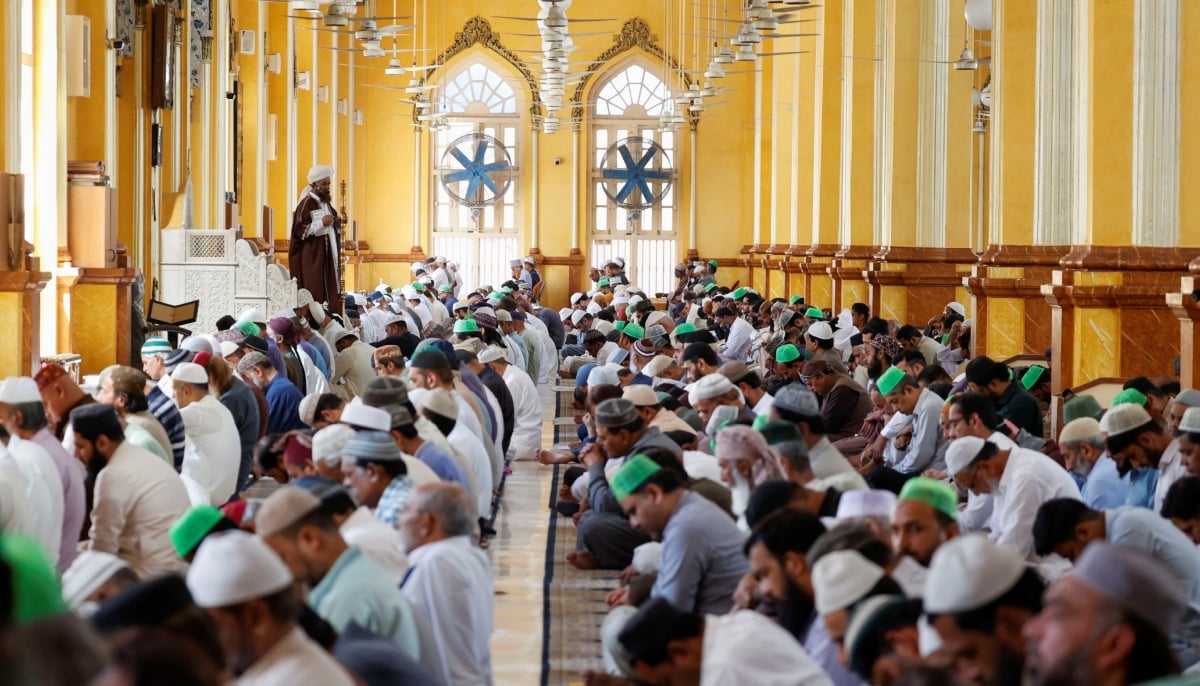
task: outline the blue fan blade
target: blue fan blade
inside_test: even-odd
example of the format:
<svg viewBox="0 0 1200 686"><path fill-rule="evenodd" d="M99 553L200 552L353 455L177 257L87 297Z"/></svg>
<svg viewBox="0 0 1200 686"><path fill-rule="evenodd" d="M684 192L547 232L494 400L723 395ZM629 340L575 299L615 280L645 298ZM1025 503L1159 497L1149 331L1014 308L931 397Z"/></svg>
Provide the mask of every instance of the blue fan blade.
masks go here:
<svg viewBox="0 0 1200 686"><path fill-rule="evenodd" d="M616 180L628 180L632 178L631 172L619 169L607 169L602 171L602 178Z"/></svg>
<svg viewBox="0 0 1200 686"><path fill-rule="evenodd" d="M449 152L465 169L469 170L472 166L472 161L457 148L451 148Z"/></svg>
<svg viewBox="0 0 1200 686"><path fill-rule="evenodd" d="M658 170L646 170L641 173L644 178L656 180L669 180L671 176L670 172Z"/></svg>
<svg viewBox="0 0 1200 686"><path fill-rule="evenodd" d="M634 182L630 181L623 185L617 194L616 198L616 202L623 203L634 189Z"/></svg>
<svg viewBox="0 0 1200 686"><path fill-rule="evenodd" d="M489 172L507 170L510 166L507 161L498 161L480 167L480 172Z"/></svg>
<svg viewBox="0 0 1200 686"><path fill-rule="evenodd" d="M463 197L469 202L473 202L478 191L479 185L479 176L472 175L466 192Z"/></svg>
<svg viewBox="0 0 1200 686"><path fill-rule="evenodd" d="M453 183L465 181L471 177L471 172L468 170L462 170L449 173L444 175L443 178L446 182Z"/></svg>
<svg viewBox="0 0 1200 686"><path fill-rule="evenodd" d="M656 153L656 146L651 145L644 153L637 165L638 170L642 170L646 168Z"/></svg>
<svg viewBox="0 0 1200 686"><path fill-rule="evenodd" d="M648 184L643 180L639 179L638 186L644 198L647 203L651 203L654 201L654 197L650 189Z"/></svg>
<svg viewBox="0 0 1200 686"><path fill-rule="evenodd" d="M482 164L488 147L488 140L485 138L480 140L476 149L474 163L478 165Z"/></svg>
<svg viewBox="0 0 1200 686"><path fill-rule="evenodd" d="M618 151L622 158L625 164L625 168L631 170L637 168L632 158L630 151L626 145L623 144L619 146Z"/></svg>
<svg viewBox="0 0 1200 686"><path fill-rule="evenodd" d="M499 196L500 192L498 188L495 184L492 179L489 175L482 175L480 179L485 187L491 190L491 191L495 196Z"/></svg>

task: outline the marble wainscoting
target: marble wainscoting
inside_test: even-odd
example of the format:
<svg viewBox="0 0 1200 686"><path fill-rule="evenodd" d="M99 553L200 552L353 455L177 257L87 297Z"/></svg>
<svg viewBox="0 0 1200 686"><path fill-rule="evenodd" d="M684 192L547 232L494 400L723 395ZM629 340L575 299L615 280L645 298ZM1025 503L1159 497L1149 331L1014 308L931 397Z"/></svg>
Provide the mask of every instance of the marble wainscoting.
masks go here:
<svg viewBox="0 0 1200 686"><path fill-rule="evenodd" d="M1016 246L996 245L989 248L962 281L971 298L976 326L972 332L972 351L975 356L986 355L995 359L1003 359L1023 354L1043 354L1052 344L1051 308L1041 290L1042 285L1050 283L1052 274L1061 259L1070 249L1066 246Z"/></svg>
<svg viewBox="0 0 1200 686"><path fill-rule="evenodd" d="M37 259L32 260L31 271L0 271L0 348L10 353L0 357L0 371L5 377L30 375L37 369L39 361L40 300L43 290L52 277L51 273L38 271Z"/></svg>
<svg viewBox="0 0 1200 686"><path fill-rule="evenodd" d="M969 297L962 281L977 260L976 256L967 249L888 247L879 250L867 267L865 277L869 287L869 300L865 301L878 316L903 322L918 324L942 313L947 303L954 301L966 304Z"/></svg>

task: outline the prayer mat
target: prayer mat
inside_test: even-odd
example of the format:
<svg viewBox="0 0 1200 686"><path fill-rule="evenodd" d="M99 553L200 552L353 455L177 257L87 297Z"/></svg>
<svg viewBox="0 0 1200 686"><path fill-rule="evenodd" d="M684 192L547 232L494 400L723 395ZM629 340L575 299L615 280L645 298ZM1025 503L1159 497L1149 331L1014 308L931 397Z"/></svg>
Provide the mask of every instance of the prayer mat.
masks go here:
<svg viewBox="0 0 1200 686"><path fill-rule="evenodd" d="M611 570L578 570L565 561L566 554L575 549L576 528L570 517L559 516L554 507L560 482L560 466L555 464L550 498L544 584L542 686L565 686L582 683L581 673L586 670L603 671L602 646L600 636L601 626L608 611L605 595L620 586L619 573Z"/></svg>

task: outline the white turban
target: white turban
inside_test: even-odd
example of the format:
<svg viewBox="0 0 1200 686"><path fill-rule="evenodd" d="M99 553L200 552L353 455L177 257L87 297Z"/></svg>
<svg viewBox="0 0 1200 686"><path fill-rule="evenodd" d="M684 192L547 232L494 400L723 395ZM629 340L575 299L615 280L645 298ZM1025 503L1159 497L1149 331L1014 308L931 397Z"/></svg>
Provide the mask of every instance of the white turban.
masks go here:
<svg viewBox="0 0 1200 686"><path fill-rule="evenodd" d="M327 165L314 165L309 171L307 177L308 184L312 184L327 178L332 178L334 171L332 167Z"/></svg>

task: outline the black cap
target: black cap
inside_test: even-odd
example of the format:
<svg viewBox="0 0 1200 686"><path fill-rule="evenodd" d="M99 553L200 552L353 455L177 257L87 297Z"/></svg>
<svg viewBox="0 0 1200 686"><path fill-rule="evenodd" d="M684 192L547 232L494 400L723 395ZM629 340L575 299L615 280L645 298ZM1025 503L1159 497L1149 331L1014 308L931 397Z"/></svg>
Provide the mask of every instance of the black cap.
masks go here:
<svg viewBox="0 0 1200 686"><path fill-rule="evenodd" d="M426 369L430 370L445 369L450 369L450 365L448 359L441 351L434 348L430 348L421 351L414 356L411 361L411 367L418 369Z"/></svg>
<svg viewBox="0 0 1200 686"><path fill-rule="evenodd" d="M268 351L268 346L265 340L261 336L255 335L249 335L242 341L241 346L248 349L257 351L266 354Z"/></svg>
<svg viewBox="0 0 1200 686"><path fill-rule="evenodd" d="M167 575L131 586L102 604L97 612L92 617L92 623L100 634L110 634L123 628L160 626L172 616L194 604L184 578L174 575Z"/></svg>

